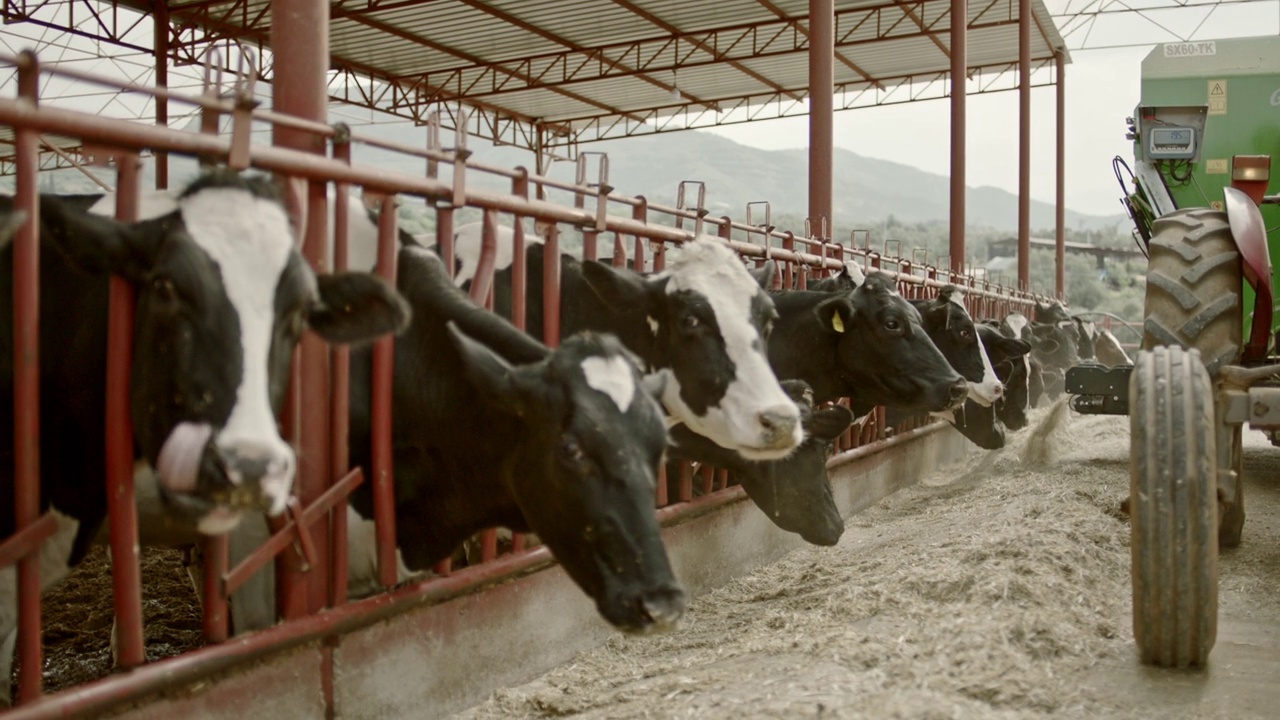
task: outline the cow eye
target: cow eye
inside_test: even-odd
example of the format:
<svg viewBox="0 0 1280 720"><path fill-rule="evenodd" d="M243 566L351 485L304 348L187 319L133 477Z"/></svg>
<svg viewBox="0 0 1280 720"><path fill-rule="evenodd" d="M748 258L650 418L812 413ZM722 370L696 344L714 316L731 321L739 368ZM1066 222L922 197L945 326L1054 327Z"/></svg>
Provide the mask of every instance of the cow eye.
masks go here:
<svg viewBox="0 0 1280 720"><path fill-rule="evenodd" d="M899 332L902 328L902 323L896 319L888 319L883 324L884 329L890 332Z"/></svg>
<svg viewBox="0 0 1280 720"><path fill-rule="evenodd" d="M566 435L561 438L559 450L562 459L567 463L573 465L578 465L584 462L585 458L585 454L576 439L570 436Z"/></svg>
<svg viewBox="0 0 1280 720"><path fill-rule="evenodd" d="M973 337L973 333L967 329L962 329L959 333L960 338L964 341L968 341Z"/></svg>
<svg viewBox="0 0 1280 720"><path fill-rule="evenodd" d="M685 329L693 329L698 327L700 323L699 319L694 315L690 314L684 316L681 321L682 325Z"/></svg>

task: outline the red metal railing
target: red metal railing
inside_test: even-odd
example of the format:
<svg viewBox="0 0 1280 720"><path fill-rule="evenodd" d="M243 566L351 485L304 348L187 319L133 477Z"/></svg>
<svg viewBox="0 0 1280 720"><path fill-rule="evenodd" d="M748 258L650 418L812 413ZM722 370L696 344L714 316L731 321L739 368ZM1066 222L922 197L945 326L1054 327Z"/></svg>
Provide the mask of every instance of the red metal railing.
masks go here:
<svg viewBox="0 0 1280 720"><path fill-rule="evenodd" d="M664 269L667 244L685 242L698 233L716 236L749 260L779 262L775 287L802 287L852 261L892 274L907 297L930 297L949 282L966 286L971 313L986 317L1045 298L1014 291L912 260L787 231L764 226L723 217L708 217L702 183L694 206L684 202L683 188L675 208L612 193L606 156L599 156L596 180L588 183L586 155L580 156L577 176L572 184L473 162L462 135L456 148L442 148L436 131L425 149L399 145L311 121L250 108L243 94L224 99L217 92L194 98L141 86L132 90L234 117L231 138L100 118L37 104L36 87L41 70L32 56L0 59L19 69L19 98L0 100L0 122L15 127L18 147L17 207L38 218L36 146L39 133L51 132L114 148L151 148L155 153L194 155L280 174L307 189L290 195L291 210L306 229L308 259L320 268L326 262L323 241L328 220L325 184L332 181L341 200L354 184L380 199L378 273L394 283L397 240L396 196L422 199L434 206L438 249L450 274L454 267L453 232L458 211L469 207L483 213L482 252L471 295L479 303L491 302L499 224L510 221L513 228L513 324L525 328L528 284L523 221L529 217L541 225L548 258L558 257L563 231L574 227L583 234L583 259L595 257L598 237L612 233L614 264L648 272ZM169 669L101 680L30 708L31 716L47 717L91 708L222 668L231 660L341 632L430 599L447 596L548 562L546 549L525 550L522 536L513 536L510 551L500 553L492 530L482 535L481 565L347 605L346 516L341 506L363 477L350 469L346 444L349 357L344 349L308 348L304 352L327 360L305 365L310 384L332 387L320 400L298 390L304 379L297 364L285 413L286 437L301 427L333 437L326 454L310 459L332 483L298 487L310 503L293 502L265 545L230 568L225 537L206 543L204 602L206 641L215 644L227 638L227 597L274 557L278 565L280 613L287 621L246 641L162 662ZM35 551L53 530L52 516L39 517L37 317L38 307L37 222L27 221L15 238L16 534L0 543L0 565L19 562L19 703L29 703L41 696L40 587ZM121 665L132 667L143 663L128 408L131 288L118 279L113 284L108 424L111 452L111 529L117 614L121 630ZM392 339L375 345L373 384L373 478L379 583L389 588L397 584L391 439ZM741 488L730 487L727 471L684 463L680 470L675 498L669 498L665 478L659 480L656 501L663 521L743 499ZM329 143L331 156L247 143L247 122L268 121ZM881 408L838 441L832 466L874 451L890 434ZM352 164L351 151L356 143L427 160L427 175L413 176ZM543 276L544 342L553 347L560 341L560 263L546 262ZM137 154L125 149L113 152L118 170L118 217L137 217ZM349 258L346 203L334 207L333 263L341 271ZM510 194L475 189L467 177L475 172L509 179ZM573 194L572 206L530 199L530 184ZM912 440L918 420L894 428L891 444ZM49 73L107 85L91 74L54 68ZM453 169L448 182L436 176L442 164ZM443 576L452 572L447 560L435 569Z"/></svg>

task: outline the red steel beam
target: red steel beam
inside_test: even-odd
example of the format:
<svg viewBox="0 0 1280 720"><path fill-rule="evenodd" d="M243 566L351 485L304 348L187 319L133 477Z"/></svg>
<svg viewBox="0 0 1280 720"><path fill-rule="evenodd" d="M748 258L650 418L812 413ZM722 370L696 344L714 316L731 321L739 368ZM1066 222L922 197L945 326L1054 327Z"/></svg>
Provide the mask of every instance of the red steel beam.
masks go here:
<svg viewBox="0 0 1280 720"><path fill-rule="evenodd" d="M327 119L326 75L329 61L328 32L329 3L325 0L272 0L270 40L274 61L273 110L322 123ZM308 507L327 490L333 479L329 475L330 417L328 346L314 333L305 332L298 346L298 394L305 403L296 430L299 435L297 493L303 505ZM306 237L302 253L318 273L327 270L328 221L326 184L314 181L308 184ZM310 534L319 561L310 565L305 582L308 611L313 613L324 607L329 595L329 523L323 519L310 528L299 530ZM273 144L322 155L327 151L325 137L285 127L273 126Z"/></svg>
<svg viewBox="0 0 1280 720"><path fill-rule="evenodd" d="M1056 80L1056 173L1055 200L1055 292L1058 299L1066 301L1065 286L1065 96L1064 53L1060 48L1055 56Z"/></svg>
<svg viewBox="0 0 1280 720"><path fill-rule="evenodd" d="M374 344L372 362L371 407L372 463L376 541L379 581L384 587L394 587L398 579L396 556L396 526L392 435L394 364L395 338L386 335ZM394 194L383 198L380 208L377 258L378 274L392 286L396 284L397 239L397 220Z"/></svg>
<svg viewBox="0 0 1280 720"><path fill-rule="evenodd" d="M15 205L28 213L28 220L20 226L13 241L14 303L14 401L15 527L19 532L38 521L40 515L39 368L39 202L37 182L39 131L18 125L15 129L15 154L17 158ZM17 703L23 704L37 700L42 695L41 598L40 557L38 552L24 556L18 563L18 657L22 666L18 681ZM18 95L34 106L38 99L39 69L34 53L23 52L18 61Z"/></svg>
<svg viewBox="0 0 1280 720"><path fill-rule="evenodd" d="M809 72L809 193L808 216L815 221L826 220L829 228L833 220L833 188L834 40L834 0L809 0L810 23Z"/></svg>
<svg viewBox="0 0 1280 720"><path fill-rule="evenodd" d="M1030 83L1031 79L1031 55L1030 51L1031 37L1031 0L1018 0L1019 16L1019 183L1018 210L1018 287L1022 290L1030 290L1030 220L1031 112Z"/></svg>
<svg viewBox="0 0 1280 720"><path fill-rule="evenodd" d="M331 348L332 396L330 473L333 478L344 477L350 468L349 449L350 350L348 346L338 345ZM347 603L349 559L346 549L349 535L346 507L340 507L332 515L331 555L333 562L330 584L329 603L332 608ZM348 183L337 183L335 187L333 268L335 272L347 272L349 263L349 219L350 205L347 201L350 189ZM334 159L349 165L351 161L351 147L349 132L340 131L334 139L332 149Z"/></svg>
<svg viewBox="0 0 1280 720"><path fill-rule="evenodd" d="M166 87L168 82L169 38L169 12L167 0L154 0L153 9L153 37L155 69L155 82L157 86ZM158 150L155 154L155 187L158 191L167 189L169 180L169 161L168 153ZM166 128L168 124L168 98L158 95L155 99L155 124Z"/></svg>
<svg viewBox="0 0 1280 720"><path fill-rule="evenodd" d="M951 87L950 105L951 115L951 157L949 242L950 270L957 272L962 271L966 252L965 234L967 221L966 214L967 193L966 189L967 87L967 29L964 23L952 22L950 35ZM968 0L951 0L950 13L953 18L966 18L968 14Z"/></svg>
<svg viewBox="0 0 1280 720"><path fill-rule="evenodd" d="M107 389L105 427L107 484L113 588L118 641L117 666L126 669L145 663L145 645L143 637L137 518L133 478L134 462L133 429L130 411L130 381L132 362L134 288L127 280L114 275L110 281L109 322L106 373ZM140 160L134 153L120 153L115 156L118 172L115 216L124 223L138 220Z"/></svg>

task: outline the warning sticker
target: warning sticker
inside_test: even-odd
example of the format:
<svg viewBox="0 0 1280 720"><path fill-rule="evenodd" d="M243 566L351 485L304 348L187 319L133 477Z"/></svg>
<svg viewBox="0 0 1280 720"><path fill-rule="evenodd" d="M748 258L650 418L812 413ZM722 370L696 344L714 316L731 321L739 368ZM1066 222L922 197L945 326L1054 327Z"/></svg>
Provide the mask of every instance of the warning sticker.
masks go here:
<svg viewBox="0 0 1280 720"><path fill-rule="evenodd" d="M1229 170L1228 160L1224 159L1210 159L1206 161L1206 174L1226 174Z"/></svg>
<svg viewBox="0 0 1280 720"><path fill-rule="evenodd" d="M1227 113L1227 80L1221 79L1208 81L1208 114L1213 115L1222 115Z"/></svg>

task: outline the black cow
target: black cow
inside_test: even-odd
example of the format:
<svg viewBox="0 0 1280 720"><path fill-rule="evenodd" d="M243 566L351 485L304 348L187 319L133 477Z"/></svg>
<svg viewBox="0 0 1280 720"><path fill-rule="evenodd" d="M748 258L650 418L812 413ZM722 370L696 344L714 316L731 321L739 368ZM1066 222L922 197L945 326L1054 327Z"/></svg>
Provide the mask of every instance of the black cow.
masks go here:
<svg viewBox="0 0 1280 720"><path fill-rule="evenodd" d="M880 273L869 273L865 282L852 292L780 291L772 294L780 317L769 340L769 358L778 377L803 379L814 388L815 402L822 403L846 396L852 400L855 417L863 415L877 405L891 405L905 411L949 411L960 406L968 392L968 382L954 371L922 327L920 312L898 294L892 279Z"/></svg>
<svg viewBox="0 0 1280 720"><path fill-rule="evenodd" d="M835 545L843 532L844 524L831 492L826 465L832 441L843 433L853 421L852 413L846 407L834 406L820 409L814 408L813 391L806 382L795 380L783 380L782 387L800 408L807 440L784 460L753 462L719 446L681 424L672 428L668 458L673 460L688 459L726 469L758 507L779 527L798 534L809 543L825 546Z"/></svg>
<svg viewBox="0 0 1280 720"><path fill-rule="evenodd" d="M649 370L664 376L666 387L662 400L670 415L694 431L752 460L778 459L787 455L803 440L798 408L780 388L763 348L776 315L772 300L761 288L772 276L774 263L750 274L736 254L715 239L686 242L663 272L647 276L600 262L583 261L561 254L561 335L587 330L616 333L623 343L641 358ZM543 324L542 286L545 246L537 242L526 249L528 281L526 325L531 333L540 335ZM494 274L494 305L496 312L509 316L512 302L512 268L505 268Z"/></svg>
<svg viewBox="0 0 1280 720"><path fill-rule="evenodd" d="M865 274L860 266L852 261L847 261L839 272L832 276L809 282L806 289L819 292L850 292L854 290L865 281Z"/></svg>
<svg viewBox="0 0 1280 720"><path fill-rule="evenodd" d="M401 329L408 322L408 309L393 289L371 274L315 275L295 248L294 235L274 184L224 171L205 174L175 196L166 212L130 225L85 212L86 198L40 197L40 443L41 509L55 512L59 530L41 549L41 583L47 590L83 558L106 516L104 432L109 279L115 273L137 286L130 402L137 462L159 470L158 491L167 521L210 535L232 529L246 510L282 511L290 493L296 464L294 452L279 436L275 417L286 390L291 354L302 332L308 327L330 342L358 342ZM6 242L0 253L0 456L0 497L14 497L14 406L13 245ZM0 702L6 702L16 611L14 569L0 569L0 678ZM0 512L0 538L14 533L14 516ZM13 212L12 198L0 197L0 218Z"/></svg>
<svg viewBox="0 0 1280 720"><path fill-rule="evenodd" d="M424 570L449 555L467 536L494 525L536 532L608 621L626 631L640 632L672 625L684 611L684 592L672 577L653 508L656 474L667 440L660 408L644 385L632 355L611 335L586 332L566 338L554 352L473 303L451 283L439 258L427 250L409 245L399 251L398 285L413 309L413 323L395 345L394 410L394 452L398 546L408 571ZM351 428L352 462L370 472L370 351L352 353ZM356 491L351 504L364 517L372 517L372 497L367 483Z"/></svg>

